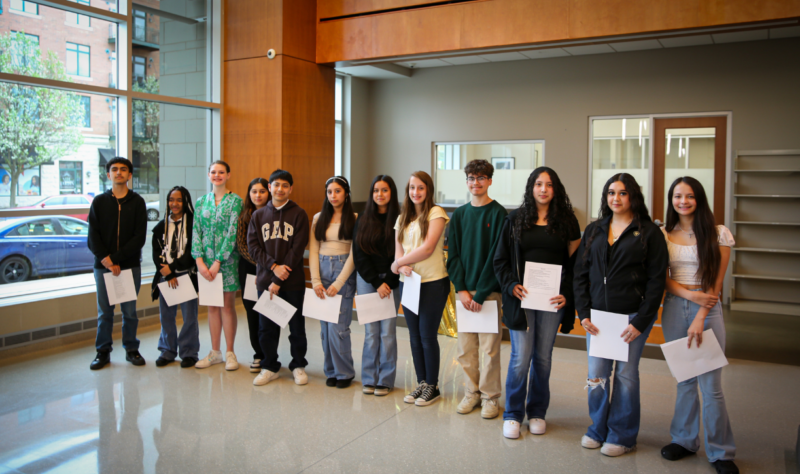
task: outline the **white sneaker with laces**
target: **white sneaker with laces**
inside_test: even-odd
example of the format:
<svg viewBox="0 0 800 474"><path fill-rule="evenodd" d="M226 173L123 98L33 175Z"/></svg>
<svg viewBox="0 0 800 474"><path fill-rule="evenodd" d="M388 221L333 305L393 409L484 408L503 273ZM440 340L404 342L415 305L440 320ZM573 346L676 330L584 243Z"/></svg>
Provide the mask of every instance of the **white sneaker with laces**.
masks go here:
<svg viewBox="0 0 800 474"><path fill-rule="evenodd" d="M238 361L234 353L229 350L226 354L226 362L225 369L229 371L233 371L238 369L239 367Z"/></svg>
<svg viewBox="0 0 800 474"><path fill-rule="evenodd" d="M308 377L304 369L305 368L298 367L292 371L294 379L295 385L306 385L308 382Z"/></svg>
<svg viewBox="0 0 800 474"><path fill-rule="evenodd" d="M480 393L471 393L467 392L464 397L457 407L457 412L461 414L467 414L473 411L474 408L480 404L481 400Z"/></svg>
<svg viewBox="0 0 800 474"><path fill-rule="evenodd" d="M262 386L267 384L273 380L278 379L279 375L266 369L262 369L260 374L253 380L253 385L258 386Z"/></svg>
<svg viewBox="0 0 800 474"><path fill-rule="evenodd" d="M499 409L497 399L487 399L483 401L483 406L481 412L482 418L487 419L491 419L496 418L499 414Z"/></svg>
<svg viewBox="0 0 800 474"><path fill-rule="evenodd" d="M615 444L609 443L604 443L601 450L601 453L606 456L612 457L616 457L633 451L637 448L635 446L630 448L623 446Z"/></svg>
<svg viewBox="0 0 800 474"><path fill-rule="evenodd" d="M581 446L588 449L596 449L601 447L602 443L599 442L586 435L584 435L581 440Z"/></svg>
<svg viewBox="0 0 800 474"><path fill-rule="evenodd" d="M535 418L533 419L529 419L529 430L531 434L537 435L541 435L545 434L546 430L546 423L544 419Z"/></svg>
<svg viewBox="0 0 800 474"><path fill-rule="evenodd" d="M211 366L212 365L218 364L223 362L222 355L220 351L211 350L208 355L203 359L199 361L195 364L195 368L199 369L203 369Z"/></svg>
<svg viewBox="0 0 800 474"><path fill-rule="evenodd" d="M505 420L503 427L503 434L505 438L514 439L518 439L520 436L520 423L516 421L512 420Z"/></svg>

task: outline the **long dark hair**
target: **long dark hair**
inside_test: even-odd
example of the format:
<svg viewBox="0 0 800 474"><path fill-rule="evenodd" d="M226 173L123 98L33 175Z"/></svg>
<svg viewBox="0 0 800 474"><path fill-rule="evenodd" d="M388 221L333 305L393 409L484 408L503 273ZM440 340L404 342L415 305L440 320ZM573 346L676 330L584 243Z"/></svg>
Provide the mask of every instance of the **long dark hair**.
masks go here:
<svg viewBox="0 0 800 474"><path fill-rule="evenodd" d="M416 219L419 218L420 235L423 241L426 239L429 225L428 216L431 210L434 206L434 184L432 179L429 174L423 171L416 171L410 176L405 189L405 197L402 211L400 215L400 224L399 243L403 243L405 229ZM409 194L411 177L414 177L422 181L426 188L426 197L422 207L422 212L417 216L415 204L411 199Z"/></svg>
<svg viewBox="0 0 800 474"><path fill-rule="evenodd" d="M249 183L240 215L244 222L249 222L254 211L255 213L256 207L250 197L250 191L255 184L261 184L267 191L269 201L270 190L268 181L263 178L259 177L254 179Z"/></svg>
<svg viewBox="0 0 800 474"><path fill-rule="evenodd" d="M642 223L651 220L641 189L634 177L627 173L618 173L608 179L603 188L600 209L598 215L598 220L602 220L612 215L613 212L608 205L607 197L610 185L615 182L622 182L629 197L633 219L633 223L637 223L637 228L646 256L646 243L642 229ZM585 266L587 263L587 257L593 241L596 236L601 230L600 226L596 225L586 242L584 253L582 257Z"/></svg>
<svg viewBox="0 0 800 474"><path fill-rule="evenodd" d="M523 230L529 229L536 225L538 218L537 204L533 196L533 192L536 181L542 173L547 173L551 178L554 194L549 204L547 214L547 224L545 230L548 234L556 236L564 241L569 242L569 238L575 222L574 212L571 202L561 181L556 172L551 168L543 166L535 169L530 175L526 185L522 204L517 212L515 222L515 238L519 239Z"/></svg>
<svg viewBox="0 0 800 474"><path fill-rule="evenodd" d="M351 201L349 181L342 176L335 176L328 179L325 184L326 196L323 202L322 210L316 224L314 235L318 242L322 242L326 240L326 232L334 213L333 205L327 200L327 189L330 184L335 183L342 187L345 192L345 200L342 209L342 214L338 237L341 241L351 240L355 221L355 217Z"/></svg>
<svg viewBox="0 0 800 474"><path fill-rule="evenodd" d="M670 187L668 193L668 203L665 228L667 232L671 232L679 222L679 215L672 204L674 188L680 183L684 183L692 189L696 203L692 227L697 240L697 249L699 262L697 274L700 278L703 290L713 289L717 280L721 258L714 216L709 206L705 191L701 183L694 178L688 176L677 178Z"/></svg>
<svg viewBox="0 0 800 474"><path fill-rule="evenodd" d="M381 253L379 249L382 243L390 256L394 253L395 237L394 226L399 214L399 205L396 184L389 175L377 175L370 186L370 191L363 216L359 220L359 230L356 237L357 245L363 250L365 254L376 255ZM378 206L374 201L373 196L375 185L380 182L385 182L389 187L391 195L387 208L385 226L378 220Z"/></svg>

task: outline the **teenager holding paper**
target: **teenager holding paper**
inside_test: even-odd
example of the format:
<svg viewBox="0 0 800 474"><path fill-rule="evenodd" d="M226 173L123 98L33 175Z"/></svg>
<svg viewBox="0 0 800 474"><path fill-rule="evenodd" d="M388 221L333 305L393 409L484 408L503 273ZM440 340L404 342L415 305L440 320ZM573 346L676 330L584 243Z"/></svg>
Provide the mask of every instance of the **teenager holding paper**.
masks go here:
<svg viewBox="0 0 800 474"><path fill-rule="evenodd" d="M447 266L448 273L462 304L467 311L480 312L485 301L496 301L498 308L498 328L501 315L500 287L493 268L493 259L504 220L508 213L502 205L488 196L488 190L492 183L494 167L485 160L472 160L464 169L468 190L472 196L471 202L458 208L453 214L450 224ZM498 399L502 392L501 383L500 352L502 337L502 330L495 333L458 333L458 359L466 376L465 396L457 407L457 413L468 414L478 405L482 403L481 416L486 419L496 418L499 414ZM481 352L483 356L484 366L481 371Z"/></svg>
<svg viewBox="0 0 800 474"><path fill-rule="evenodd" d="M559 327L563 333L569 333L574 325L575 313L572 288L573 256L580 242L580 229L569 198L556 172L549 167L538 167L528 178L521 207L509 214L505 221L495 256L494 267L502 289L504 305L503 321L510 331L511 353L506 384L506 405L504 415L504 437L518 439L521 424L527 414L530 434L541 435L546 432L545 416L550 402L550 389L549 382L554 344ZM561 266L560 294L550 300L555 306L556 312L520 308L527 291L523 285L526 261Z"/></svg>
<svg viewBox="0 0 800 474"><path fill-rule="evenodd" d="M668 193L668 205L664 235L669 253L669 274L666 281L667 292L663 303L662 326L666 342L688 337L688 345L692 348L692 340L699 347L703 342L703 331L711 328L723 352L725 348L726 333L719 299L734 239L730 231L723 225L716 226L702 183L691 177L680 177L673 182ZM739 473L738 469L733 461L736 449L722 389L720 368L678 383L675 410L670 430L672 442L661 450L663 458L674 461L696 453L700 447L699 429L700 421L700 409L698 395L698 384L703 396L702 412L706 455L718 473Z"/></svg>
<svg viewBox="0 0 800 474"><path fill-rule="evenodd" d="M342 294L338 323L320 321L322 346L324 355L324 372L327 378L326 385L330 387L344 388L349 387L355 375L351 347L350 328L356 285L352 252L352 242L353 230L357 216L353 211L349 183L343 176L335 176L325 181L326 197L323 202L322 211L314 216L311 228L309 250L309 263L312 287L317 297L321 299Z"/></svg>
<svg viewBox="0 0 800 474"><path fill-rule="evenodd" d="M264 207L269 202L269 183L266 179L258 177L252 180L249 185L239 218L237 233L237 248L241 257L239 261L238 272L239 281L242 288L245 288L247 274L256 275L257 268L255 262L248 252L247 241L247 233L252 215L255 211ZM254 308L256 302L245 299L243 289L242 294L242 302L246 311L250 341L254 352L254 359L250 367L250 373L259 373L261 369L260 363L263 358L263 353L260 346L258 334L260 314Z"/></svg>
<svg viewBox="0 0 800 474"><path fill-rule="evenodd" d="M218 274L222 274L224 308L208 306L208 319L212 345L211 352L194 366L200 370L225 361L225 370L237 370L239 365L233 350L238 321L235 309L235 293L239 288L238 268L239 254L236 248L236 242L238 219L242 206L242 199L227 189L226 184L230 177L230 167L225 161L214 161L209 168L208 176L214 191L197 199L191 252L196 261L199 274L208 281L213 281ZM220 350L221 335L224 328L227 352L224 361Z"/></svg>
<svg viewBox="0 0 800 474"><path fill-rule="evenodd" d="M394 260L395 248L395 236L393 228L399 213L399 207L396 186L392 178L386 175L377 175L373 181L366 205L364 214L357 219L353 232L353 254L355 267L357 271L357 292L360 296L377 292L381 298L388 298L393 295L396 314L400 304L399 276L391 271L391 265ZM396 375L397 361L396 317L366 324L362 362L362 393L385 396L393 389Z"/></svg>
<svg viewBox="0 0 800 474"><path fill-rule="evenodd" d="M114 305L110 305L104 275L109 272L118 277L122 270L130 269L132 273L136 292L138 295L141 279L141 250L145 243L147 223L145 202L138 194L128 188L127 183L132 178L133 164L125 158L115 157L106 164L107 178L112 181L112 189L98 195L92 202L88 217L89 228L87 241L88 247L95 257L94 276L97 288L98 323L96 339L97 356L90 366L91 370L99 370L110 362L114 313ZM122 341L126 354L126 360L137 366L146 365L138 350L140 341L136 338L138 323L138 318L136 314L136 300L120 303L123 318L122 327Z"/></svg>
<svg viewBox="0 0 800 474"><path fill-rule="evenodd" d="M166 281L170 288L178 288L178 277L188 275L196 292L198 284L196 262L191 253L190 245L192 241L193 217L192 199L188 190L181 186L175 186L168 194L167 205L170 213L154 227L152 239L152 255L156 270L151 287L151 294L154 300L159 299L160 318L162 330L157 347L161 353L156 362L156 367L162 367L172 363L179 354L182 368L194 367L198 360L199 347L198 298L180 303L183 325L178 335L176 321L178 305L169 306L160 291L158 284Z"/></svg>
<svg viewBox="0 0 800 474"><path fill-rule="evenodd" d="M292 358L289 368L297 385L308 384L308 377L304 369L308 364L306 359L307 345L305 330L305 320L302 315L305 290L305 276L303 270L303 258L309 235L309 222L306 212L290 199L293 183L292 175L287 171L278 169L271 174L269 180L271 199L266 205L252 214L247 236L249 254L257 264L256 285L260 296L266 290L271 298L276 295L295 307L296 311L288 323L290 333L289 340ZM264 357L261 361L261 372L252 383L257 386L264 385L277 378L281 364L278 359L278 349L281 327L267 317L259 317L259 340Z"/></svg>
<svg viewBox="0 0 800 474"><path fill-rule="evenodd" d="M578 249L574 272L575 305L582 325L587 332L587 350L591 342L591 335L598 335L598 329L590 320L592 309L628 315L629 324L620 336L629 346L627 362L617 361L589 356L589 370L587 381L589 413L593 423L581 440L583 448L594 449L602 447L601 453L608 456L619 456L635 449L640 424L639 363L646 340L656 319L664 291L668 257L666 244L659 229L651 220L639 185L630 174L620 173L612 176L604 185L598 220L587 226ZM614 373L613 398L610 396L612 369Z"/></svg>
<svg viewBox="0 0 800 474"><path fill-rule="evenodd" d="M428 406L440 397L438 382L440 359L438 339L438 330L450 288L450 283L444 260L444 230L449 219L443 208L434 205L434 185L430 175L423 171L413 172L406 187L404 205L395 225L396 236L395 259L391 267L392 273L401 274L401 280L415 272L421 277L418 312L413 312L404 306L404 314L408 327L412 354L418 385L414 390L404 397L405 403L414 403L418 406Z"/></svg>

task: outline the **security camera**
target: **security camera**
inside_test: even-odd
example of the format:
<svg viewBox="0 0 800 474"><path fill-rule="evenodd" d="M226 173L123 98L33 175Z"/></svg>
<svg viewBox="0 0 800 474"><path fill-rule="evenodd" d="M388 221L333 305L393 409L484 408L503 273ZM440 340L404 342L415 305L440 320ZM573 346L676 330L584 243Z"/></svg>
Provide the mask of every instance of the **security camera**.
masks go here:
<svg viewBox="0 0 800 474"><path fill-rule="evenodd" d="M415 67L416 63L409 63L409 68L413 69Z"/></svg>
<svg viewBox="0 0 800 474"><path fill-rule="evenodd" d="M267 53L267 56L270 60L271 59L275 58L276 54L276 51L273 49L269 49Z"/></svg>

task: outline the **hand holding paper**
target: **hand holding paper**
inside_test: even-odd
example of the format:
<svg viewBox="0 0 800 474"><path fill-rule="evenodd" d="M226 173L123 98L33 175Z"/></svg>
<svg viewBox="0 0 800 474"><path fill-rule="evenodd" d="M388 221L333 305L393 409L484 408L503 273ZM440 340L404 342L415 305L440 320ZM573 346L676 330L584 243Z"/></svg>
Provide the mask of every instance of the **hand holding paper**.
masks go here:
<svg viewBox="0 0 800 474"><path fill-rule="evenodd" d="M296 312L296 308L275 294L270 299L270 293L265 290L254 306L255 310L277 324L282 328L286 326Z"/></svg>
<svg viewBox="0 0 800 474"><path fill-rule="evenodd" d="M412 272L410 276L406 276L404 280L401 300L401 304L414 314L418 314L421 283L421 276L415 272Z"/></svg>
<svg viewBox="0 0 800 474"><path fill-rule="evenodd" d="M499 329L498 326L498 316L497 301L485 301L482 306L481 311L477 312L470 311L466 309L460 300L456 300L456 313L459 332L468 333L488 333L497 334Z"/></svg>
<svg viewBox="0 0 800 474"><path fill-rule="evenodd" d="M681 382L728 365L728 362L711 328L703 332L703 343L698 348L695 343L691 347L687 347L688 337L675 340L661 345L665 358L674 377Z"/></svg>
<svg viewBox="0 0 800 474"><path fill-rule="evenodd" d="M182 303L188 301L198 298L198 296L194 289L191 279L189 275L183 275L177 278L178 286L175 288L170 287L168 282L162 282L157 284L160 292L168 306L172 307Z"/></svg>
<svg viewBox="0 0 800 474"><path fill-rule="evenodd" d="M340 309L342 297L340 294L333 297L327 297L321 300L312 289L306 287L304 298L302 316L309 317L319 320L337 324L339 320Z"/></svg>
<svg viewBox="0 0 800 474"><path fill-rule="evenodd" d="M391 292L387 298L381 298L378 293L372 293L368 294L354 296L358 314L358 320L359 324L363 325L374 322L398 317L396 313L394 296Z"/></svg>
<svg viewBox="0 0 800 474"><path fill-rule="evenodd" d="M217 273L215 278L211 281L209 281L204 278L198 278L199 300L200 305L215 307L224 307L223 282L221 273Z"/></svg>
<svg viewBox="0 0 800 474"><path fill-rule="evenodd" d="M256 276L251 274L247 274L244 288L243 299L254 301L258 301L258 291L256 285Z"/></svg>
<svg viewBox="0 0 800 474"><path fill-rule="evenodd" d="M629 315L613 313L591 309L591 322L597 327L598 335L590 335L590 345L589 356L627 362L628 360L629 346L620 336L627 327L629 323Z"/></svg>
<svg viewBox="0 0 800 474"><path fill-rule="evenodd" d="M531 262L526 262L523 286L528 291L521 303L522 308L551 312L556 312L557 310L551 299L559 295L561 276L561 265L554 265Z"/></svg>
<svg viewBox="0 0 800 474"><path fill-rule="evenodd" d="M109 302L110 306L138 299L131 269L121 270L118 276L114 276L113 273L103 273Z"/></svg>

